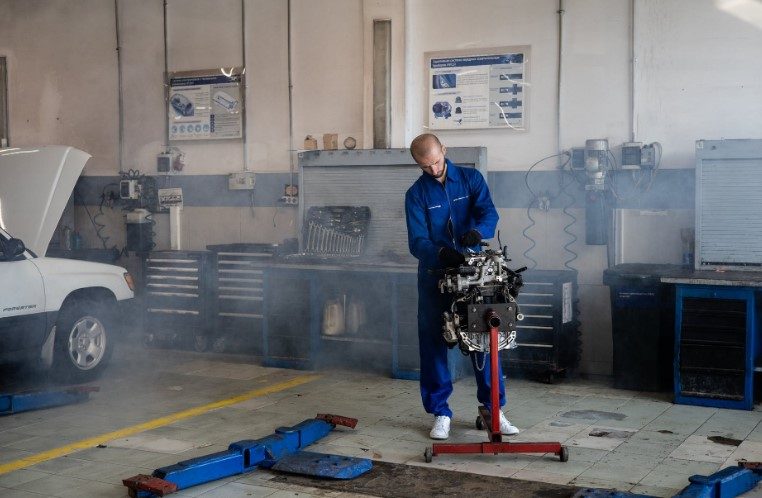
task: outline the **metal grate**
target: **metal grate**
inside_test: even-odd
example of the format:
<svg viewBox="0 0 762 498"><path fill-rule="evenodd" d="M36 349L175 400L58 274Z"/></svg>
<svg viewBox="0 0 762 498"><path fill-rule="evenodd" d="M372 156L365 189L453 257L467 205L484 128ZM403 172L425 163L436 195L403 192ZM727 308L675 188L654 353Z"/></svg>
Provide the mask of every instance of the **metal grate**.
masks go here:
<svg viewBox="0 0 762 498"><path fill-rule="evenodd" d="M709 269L721 267L754 270L762 270L762 217L759 210L762 205L762 140L697 141L696 192L696 269Z"/></svg>

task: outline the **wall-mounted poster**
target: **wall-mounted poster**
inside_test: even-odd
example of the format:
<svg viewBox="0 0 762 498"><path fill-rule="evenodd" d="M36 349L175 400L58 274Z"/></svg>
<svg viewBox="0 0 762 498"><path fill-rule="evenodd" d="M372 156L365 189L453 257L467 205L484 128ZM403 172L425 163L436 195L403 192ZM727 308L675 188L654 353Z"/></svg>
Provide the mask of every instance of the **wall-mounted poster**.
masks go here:
<svg viewBox="0 0 762 498"><path fill-rule="evenodd" d="M486 49L425 53L427 69L426 82L428 89L428 127L433 130L474 129L485 128L503 128L525 131L528 124L529 64L530 46L517 46Z"/></svg>
<svg viewBox="0 0 762 498"><path fill-rule="evenodd" d="M176 72L169 74L168 112L169 116L169 140L225 139L242 138L242 123L244 104L243 93L243 72L241 67L205 70Z"/></svg>

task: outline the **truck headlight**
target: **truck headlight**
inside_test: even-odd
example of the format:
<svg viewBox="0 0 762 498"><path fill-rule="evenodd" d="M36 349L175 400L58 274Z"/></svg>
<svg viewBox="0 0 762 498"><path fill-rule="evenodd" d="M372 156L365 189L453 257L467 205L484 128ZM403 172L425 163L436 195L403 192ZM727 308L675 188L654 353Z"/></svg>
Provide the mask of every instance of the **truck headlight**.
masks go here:
<svg viewBox="0 0 762 498"><path fill-rule="evenodd" d="M130 290L134 292L135 290L135 285L133 277L127 272L124 273L124 278Z"/></svg>

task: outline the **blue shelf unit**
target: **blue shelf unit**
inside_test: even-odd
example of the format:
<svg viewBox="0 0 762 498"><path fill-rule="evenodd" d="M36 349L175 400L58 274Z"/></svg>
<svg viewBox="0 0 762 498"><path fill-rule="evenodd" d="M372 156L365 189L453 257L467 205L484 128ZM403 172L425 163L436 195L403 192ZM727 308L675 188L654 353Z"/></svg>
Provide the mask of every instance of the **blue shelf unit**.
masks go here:
<svg viewBox="0 0 762 498"><path fill-rule="evenodd" d="M681 404L748 410L753 410L753 384L755 367L760 351L757 335L758 317L755 295L759 291L754 288L681 284L676 286L674 370L674 403Z"/></svg>

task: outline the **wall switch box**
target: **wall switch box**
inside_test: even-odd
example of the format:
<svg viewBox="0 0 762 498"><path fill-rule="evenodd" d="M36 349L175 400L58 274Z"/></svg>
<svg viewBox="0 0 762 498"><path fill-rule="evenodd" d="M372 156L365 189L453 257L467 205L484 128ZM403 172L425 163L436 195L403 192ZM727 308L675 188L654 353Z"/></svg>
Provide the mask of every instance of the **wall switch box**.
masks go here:
<svg viewBox="0 0 762 498"><path fill-rule="evenodd" d="M640 164L641 168L646 169L651 169L655 168L656 164L656 153L655 148L653 144L643 146L641 153L641 159Z"/></svg>
<svg viewBox="0 0 762 498"><path fill-rule="evenodd" d="M286 204L293 205L298 205L298 191L299 193L298 185L290 184L286 184L284 188L284 194L280 200Z"/></svg>
<svg viewBox="0 0 762 498"><path fill-rule="evenodd" d="M135 200L140 198L141 194L141 188L139 183L137 179L130 179L126 180L120 180L120 198L127 200Z"/></svg>
<svg viewBox="0 0 762 498"><path fill-rule="evenodd" d="M162 173L170 173L172 168L172 164L173 158L172 154L163 153L157 155L157 172Z"/></svg>
<svg viewBox="0 0 762 498"><path fill-rule="evenodd" d="M571 148L571 168L575 170L585 170L585 158L584 156L585 152L585 148Z"/></svg>
<svg viewBox="0 0 762 498"><path fill-rule="evenodd" d="M255 185L255 173L250 171L244 171L242 172L231 173L229 176L229 190L250 190L254 189Z"/></svg>
<svg viewBox="0 0 762 498"><path fill-rule="evenodd" d="M172 154L159 154L156 158L156 170L160 173L168 173L172 171Z"/></svg>
<svg viewBox="0 0 762 498"><path fill-rule="evenodd" d="M621 162L621 169L639 169L641 166L641 154L643 146L642 142L627 142L622 145Z"/></svg>

